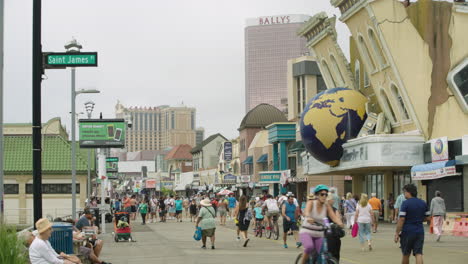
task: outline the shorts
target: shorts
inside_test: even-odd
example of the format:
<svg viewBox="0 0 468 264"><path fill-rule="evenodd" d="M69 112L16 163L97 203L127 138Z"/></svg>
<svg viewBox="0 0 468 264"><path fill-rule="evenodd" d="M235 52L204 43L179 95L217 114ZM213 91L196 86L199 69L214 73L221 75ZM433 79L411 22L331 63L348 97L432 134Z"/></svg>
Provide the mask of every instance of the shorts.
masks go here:
<svg viewBox="0 0 468 264"><path fill-rule="evenodd" d="M150 207L150 213L156 213L157 211L157 207Z"/></svg>
<svg viewBox="0 0 468 264"><path fill-rule="evenodd" d="M137 211L136 208L135 204L134 206L133 204L131 207L131 212L134 213Z"/></svg>
<svg viewBox="0 0 468 264"><path fill-rule="evenodd" d="M175 213L176 212L175 207L170 207L168 211L170 213Z"/></svg>
<svg viewBox="0 0 468 264"><path fill-rule="evenodd" d="M261 222L265 219L263 218L256 218L254 219L258 222Z"/></svg>
<svg viewBox="0 0 468 264"><path fill-rule="evenodd" d="M283 229L284 233L287 233L289 230L294 231L298 231L298 227L296 222L288 221L285 219L283 219Z"/></svg>
<svg viewBox="0 0 468 264"><path fill-rule="evenodd" d="M79 250L79 254L84 256L85 258L89 258L90 254L92 249L84 246L80 246Z"/></svg>
<svg viewBox="0 0 468 264"><path fill-rule="evenodd" d="M215 229L217 228L212 228L210 229L206 229L202 230L202 236L207 237L213 237L215 234Z"/></svg>
<svg viewBox="0 0 468 264"><path fill-rule="evenodd" d="M176 212L176 215L182 214L182 210L176 210L175 214Z"/></svg>
<svg viewBox="0 0 468 264"><path fill-rule="evenodd" d="M374 220L377 222L378 222L380 215L380 211L378 210L372 210L372 212L374 216Z"/></svg>
<svg viewBox="0 0 468 264"><path fill-rule="evenodd" d="M161 217L165 216L166 212L165 210L161 210L159 213L160 218Z"/></svg>
<svg viewBox="0 0 468 264"><path fill-rule="evenodd" d="M220 216L222 217L227 215L227 210L223 208L224 209L219 208L218 211Z"/></svg>
<svg viewBox="0 0 468 264"><path fill-rule="evenodd" d="M267 218L268 217L274 216L278 217L279 215L279 211L270 211L272 212L268 211L266 213Z"/></svg>
<svg viewBox="0 0 468 264"><path fill-rule="evenodd" d="M406 256L411 254L411 252L412 252L414 256L418 254L423 254L424 238L424 233L411 233L409 234L401 233L400 237L400 241L402 254Z"/></svg>

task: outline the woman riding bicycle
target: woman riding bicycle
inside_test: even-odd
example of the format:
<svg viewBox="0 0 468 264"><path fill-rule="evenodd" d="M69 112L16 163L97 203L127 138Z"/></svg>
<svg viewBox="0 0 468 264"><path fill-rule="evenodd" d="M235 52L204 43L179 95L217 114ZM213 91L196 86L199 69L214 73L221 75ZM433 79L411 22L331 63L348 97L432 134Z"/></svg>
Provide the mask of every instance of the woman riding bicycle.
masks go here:
<svg viewBox="0 0 468 264"><path fill-rule="evenodd" d="M335 214L332 207L327 203L327 199L329 188L325 185L319 185L315 187L314 192L316 200L309 200L306 205L306 208L304 212L305 220L302 224L301 228L299 232L300 239L304 248L302 263L306 264L309 259L309 255L315 251L318 255L321 250L324 237L323 227L324 223L323 219L328 217L335 223L341 227L343 227L343 223Z"/></svg>

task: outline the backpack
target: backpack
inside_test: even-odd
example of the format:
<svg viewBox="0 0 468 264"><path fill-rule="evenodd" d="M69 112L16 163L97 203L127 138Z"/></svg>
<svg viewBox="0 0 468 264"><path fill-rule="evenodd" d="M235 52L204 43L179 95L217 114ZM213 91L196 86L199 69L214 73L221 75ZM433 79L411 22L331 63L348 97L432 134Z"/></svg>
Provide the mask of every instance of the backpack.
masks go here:
<svg viewBox="0 0 468 264"><path fill-rule="evenodd" d="M243 220L244 222L247 221L251 221L253 217L252 210L249 208L246 212Z"/></svg>

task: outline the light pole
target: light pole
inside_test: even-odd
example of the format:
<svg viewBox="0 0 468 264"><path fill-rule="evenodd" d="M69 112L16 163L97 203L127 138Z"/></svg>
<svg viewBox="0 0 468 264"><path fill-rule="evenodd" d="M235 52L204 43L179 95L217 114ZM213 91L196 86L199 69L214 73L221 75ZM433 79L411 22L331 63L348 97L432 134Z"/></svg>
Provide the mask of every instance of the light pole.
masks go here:
<svg viewBox="0 0 468 264"><path fill-rule="evenodd" d="M3 221L4 205L4 188L3 181L4 183L3 174L3 154L4 150L3 143L4 138L3 137L3 63L3 33L4 25L3 27L4 17L4 1L0 0L0 225Z"/></svg>
<svg viewBox="0 0 468 264"><path fill-rule="evenodd" d="M87 152L88 159L87 166L87 197L89 200L91 193L91 181L90 166L91 160L90 149L88 149ZM95 103L91 101L89 101L84 103L87 114L88 119L91 119L93 110L95 105Z"/></svg>

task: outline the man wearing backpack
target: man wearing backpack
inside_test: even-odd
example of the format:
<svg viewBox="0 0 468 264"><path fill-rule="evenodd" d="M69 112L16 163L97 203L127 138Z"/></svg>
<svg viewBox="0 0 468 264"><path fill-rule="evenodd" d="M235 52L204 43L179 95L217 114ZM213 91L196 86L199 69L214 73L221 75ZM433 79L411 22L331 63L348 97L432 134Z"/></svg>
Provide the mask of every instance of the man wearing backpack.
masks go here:
<svg viewBox="0 0 468 264"><path fill-rule="evenodd" d="M288 249L287 240L287 235L289 231L292 231L294 238L296 242L296 246L300 248L301 244L298 239L297 212L297 207L295 203L294 204L294 199L295 199L293 195L289 195L287 201L288 202L283 203L282 207L283 225L283 232L284 230L283 239L284 243L283 247Z"/></svg>

